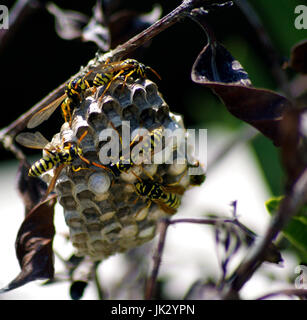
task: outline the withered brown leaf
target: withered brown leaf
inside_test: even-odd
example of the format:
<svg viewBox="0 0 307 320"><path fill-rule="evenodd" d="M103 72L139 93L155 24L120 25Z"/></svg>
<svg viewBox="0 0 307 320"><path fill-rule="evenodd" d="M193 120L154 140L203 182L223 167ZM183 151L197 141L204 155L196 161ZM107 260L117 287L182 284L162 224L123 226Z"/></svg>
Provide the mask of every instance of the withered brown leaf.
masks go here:
<svg viewBox="0 0 307 320"><path fill-rule="evenodd" d="M28 173L30 166L25 160L20 162L17 174L17 188L20 196L25 206L25 215L27 215L30 210L40 202L46 193L47 187L46 183L42 180L38 178L30 177Z"/></svg>
<svg viewBox="0 0 307 320"><path fill-rule="evenodd" d="M56 195L48 196L48 199L40 203L29 212L25 218L18 232L16 242L15 244L17 257L21 268L21 273L5 287L0 290L0 293L6 292L17 288L24 285L29 282L40 279L48 279L52 278L54 274L53 257L52 245L55 229L53 224L54 210L54 206L56 202Z"/></svg>
<svg viewBox="0 0 307 320"><path fill-rule="evenodd" d="M282 117L284 111L291 108L291 102L286 98L270 90L253 88L247 74L242 67L222 45L215 41L206 45L197 58L193 66L191 76L193 81L211 89L223 102L231 114L240 119L250 124L273 141L275 145L280 145L282 141L279 134L280 124Z"/></svg>
<svg viewBox="0 0 307 320"><path fill-rule="evenodd" d="M295 45L291 50L291 54L290 59L289 66L297 72L306 74L307 72L307 40L303 40Z"/></svg>

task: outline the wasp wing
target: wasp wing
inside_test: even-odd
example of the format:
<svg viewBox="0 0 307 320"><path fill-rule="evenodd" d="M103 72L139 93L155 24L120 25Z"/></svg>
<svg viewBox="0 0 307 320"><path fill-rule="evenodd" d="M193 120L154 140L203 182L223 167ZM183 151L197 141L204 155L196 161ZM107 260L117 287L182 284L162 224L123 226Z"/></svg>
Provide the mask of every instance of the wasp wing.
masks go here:
<svg viewBox="0 0 307 320"><path fill-rule="evenodd" d="M113 73L133 67L133 64L125 63L122 62L124 61L114 61L116 62L111 62L103 64L100 65L91 69L92 72L96 73L100 72L105 73Z"/></svg>
<svg viewBox="0 0 307 320"><path fill-rule="evenodd" d="M45 200L46 198L53 190L55 186L57 180L62 170L65 166L65 164L61 164L55 169L54 174L54 175L49 185L45 195L44 198Z"/></svg>
<svg viewBox="0 0 307 320"><path fill-rule="evenodd" d="M27 125L27 128L31 129L36 127L49 118L60 104L64 99L66 96L66 94L64 94L39 111L32 116Z"/></svg>
<svg viewBox="0 0 307 320"><path fill-rule="evenodd" d="M162 186L163 191L169 193L174 193L179 195L183 195L185 191L185 188L183 186L179 185L165 185L167 186Z"/></svg>
<svg viewBox="0 0 307 320"><path fill-rule="evenodd" d="M164 211L166 213L171 215L175 213L176 213L177 209L173 208L172 208L168 206L163 202L158 200L151 200L158 205L160 209Z"/></svg>
<svg viewBox="0 0 307 320"><path fill-rule="evenodd" d="M36 149L44 149L44 147L50 142L39 132L32 133L28 132L23 132L25 133L20 133L20 134L16 136L15 140L20 144L26 147Z"/></svg>

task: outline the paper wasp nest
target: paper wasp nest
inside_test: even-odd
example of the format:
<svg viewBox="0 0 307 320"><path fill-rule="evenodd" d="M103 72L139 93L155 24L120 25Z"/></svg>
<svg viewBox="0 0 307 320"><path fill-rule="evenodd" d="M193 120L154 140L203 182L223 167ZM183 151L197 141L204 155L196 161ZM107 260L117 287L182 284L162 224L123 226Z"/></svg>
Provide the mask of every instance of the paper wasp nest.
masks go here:
<svg viewBox="0 0 307 320"><path fill-rule="evenodd" d="M137 178L132 174L123 172L119 177L115 177L111 172L91 165L89 169L75 171L69 166L63 169L57 181L56 188L59 202L64 208L65 220L70 230L70 238L79 256L86 255L95 260L100 260L118 252L122 252L140 245L152 239L155 234L157 222L160 218L167 215L156 203L151 202L150 208L146 208L146 198L138 197L133 185ZM154 126L161 126L172 130L184 127L180 116L172 114L153 82L147 79L138 79L133 81L128 81L123 88L121 79L114 81L100 102L99 100L104 88L99 88L96 93L88 96L74 112L71 129L66 122L62 127L61 133L54 137L53 142L64 140L65 142L76 141L87 130L87 134L80 144L84 157L99 164L99 150L107 141L101 141L100 133L112 123L120 135L122 131L122 121L130 121L131 131L139 127L150 129ZM164 184L174 183L180 179L179 184L186 189L190 183L190 177L186 171L186 164L163 164L153 164L134 166L130 169L139 176L145 178L144 170L154 177L161 177ZM86 164L79 158L73 163L78 166ZM175 160L177 151L173 149L173 157Z"/></svg>

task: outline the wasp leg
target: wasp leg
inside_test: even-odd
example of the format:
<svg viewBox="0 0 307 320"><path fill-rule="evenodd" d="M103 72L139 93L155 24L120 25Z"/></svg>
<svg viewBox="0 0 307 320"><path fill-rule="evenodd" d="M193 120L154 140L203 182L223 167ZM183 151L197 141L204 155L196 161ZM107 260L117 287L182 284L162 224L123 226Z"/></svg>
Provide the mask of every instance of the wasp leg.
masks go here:
<svg viewBox="0 0 307 320"><path fill-rule="evenodd" d="M136 69L134 69L131 71L126 75L125 76L123 84L123 88L122 86L123 89L126 84L127 80L132 74L136 72Z"/></svg>
<svg viewBox="0 0 307 320"><path fill-rule="evenodd" d="M60 166L55 169L53 178L52 179L44 196L42 200L43 202L47 197L53 190L55 186L57 178L58 178L62 170L65 166L65 164L61 164Z"/></svg>
<svg viewBox="0 0 307 320"><path fill-rule="evenodd" d="M149 208L152 202L149 200L148 200L146 205L140 209L134 214L134 218L138 221L141 221L145 219L147 215L147 211Z"/></svg>
<svg viewBox="0 0 307 320"><path fill-rule="evenodd" d="M99 99L99 101L100 103L102 99L109 88L114 80L115 80L125 71L123 70L122 70L118 72L109 82L103 92Z"/></svg>
<svg viewBox="0 0 307 320"><path fill-rule="evenodd" d="M145 170L143 170L143 171L147 177L153 181L155 179ZM161 176L157 176L161 179L161 182L163 182L163 180Z"/></svg>
<svg viewBox="0 0 307 320"><path fill-rule="evenodd" d="M63 115L65 122L69 122L70 126L71 124L72 117L71 114L71 110L68 102L66 101L64 101L61 105L61 107Z"/></svg>
<svg viewBox="0 0 307 320"><path fill-rule="evenodd" d="M187 171L188 168L186 166L186 168L183 172L181 176L178 181L175 182L170 184L167 184L167 188L169 186L174 186L180 184L180 183L182 179L185 175Z"/></svg>
<svg viewBox="0 0 307 320"><path fill-rule="evenodd" d="M90 168L84 167L81 166L77 167L73 165L71 167L74 172L77 172L83 170L90 170Z"/></svg>
<svg viewBox="0 0 307 320"><path fill-rule="evenodd" d="M79 155L80 159L82 160L89 165L93 165L99 168L106 169L104 170L109 170L106 166L99 164L95 162L89 160L81 155Z"/></svg>
<svg viewBox="0 0 307 320"><path fill-rule="evenodd" d="M84 131L84 132L81 136L78 141L78 144L82 143L81 142L85 137L88 133L88 130Z"/></svg>

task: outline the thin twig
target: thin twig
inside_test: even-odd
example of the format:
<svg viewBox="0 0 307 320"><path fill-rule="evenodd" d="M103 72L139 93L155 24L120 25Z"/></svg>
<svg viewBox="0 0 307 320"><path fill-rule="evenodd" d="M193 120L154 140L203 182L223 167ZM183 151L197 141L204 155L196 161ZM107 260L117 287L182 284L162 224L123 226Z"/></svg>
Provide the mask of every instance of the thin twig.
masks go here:
<svg viewBox="0 0 307 320"><path fill-rule="evenodd" d="M66 82L62 84L56 89L46 96L46 97L36 104L29 110L14 121L8 126L4 128L0 131L0 139L2 139L6 136L9 136L13 138L14 136L25 128L30 118L38 111L52 102L63 94Z"/></svg>
<svg viewBox="0 0 307 320"><path fill-rule="evenodd" d="M20 149L14 144L12 140L13 140L11 136L3 135L2 136L0 131L0 142L3 147L7 150L13 153L16 158L17 159L21 161L26 161L26 157Z"/></svg>
<svg viewBox="0 0 307 320"><path fill-rule="evenodd" d="M251 236L251 231L248 229L235 218L225 218L218 217L214 218L185 218L170 220L166 218L160 221L158 229L160 234L158 244L153 257L154 263L152 270L151 275L147 282L146 286L145 295L145 299L151 299L153 296L156 283L165 243L167 230L170 225L181 223L190 223L199 224L212 225L216 226L217 225L231 223L237 226L244 232Z"/></svg>
<svg viewBox="0 0 307 320"><path fill-rule="evenodd" d="M297 181L290 192L284 198L277 212L274 216L268 229L263 239L247 259L242 262L234 273L225 287L224 299L230 299L239 292L246 282L251 278L254 273L261 265L264 259L265 252L267 248L292 217L296 214L300 207L305 203L307 195L307 168Z"/></svg>
<svg viewBox="0 0 307 320"><path fill-rule="evenodd" d="M0 136L9 135L13 137L18 133L24 129L31 116L46 106L64 93L65 84L73 78L84 75L90 71L95 70L104 64L106 60L114 61L120 59L129 54L146 42L150 40L158 34L182 19L194 8L201 5L203 5L209 0L184 0L181 5L180 5L167 15L159 20L151 26L125 43L119 46L113 50L105 54L96 53L95 58L89 61L87 65L69 79L62 84L34 106L28 111L8 126L0 131Z"/></svg>
<svg viewBox="0 0 307 320"><path fill-rule="evenodd" d="M99 300L103 300L104 298L104 294L100 281L98 273L98 268L101 261L97 261L96 263L95 261L94 271L93 269L94 275L94 281L96 288L96 290L98 297Z"/></svg>
<svg viewBox="0 0 307 320"><path fill-rule="evenodd" d="M292 289L285 289L272 292L262 296L258 298L255 299L258 300L263 300L274 297L279 295L294 296L295 296L307 299L307 289L296 289L290 288Z"/></svg>
<svg viewBox="0 0 307 320"><path fill-rule="evenodd" d="M157 248L153 258L154 262L153 269L151 275L146 284L145 293L145 299L147 300L152 299L154 292L159 269L161 263L161 259L164 247L166 236L167 229L169 225L170 221L170 220L166 218L161 221L158 226L158 230L160 230L160 233L159 240Z"/></svg>
<svg viewBox="0 0 307 320"><path fill-rule="evenodd" d="M117 60L121 59L160 33L185 17L189 11L198 6L205 4L206 0L184 0L181 5L180 5L167 15L156 22L151 26L122 45L120 45L110 53L112 59Z"/></svg>

